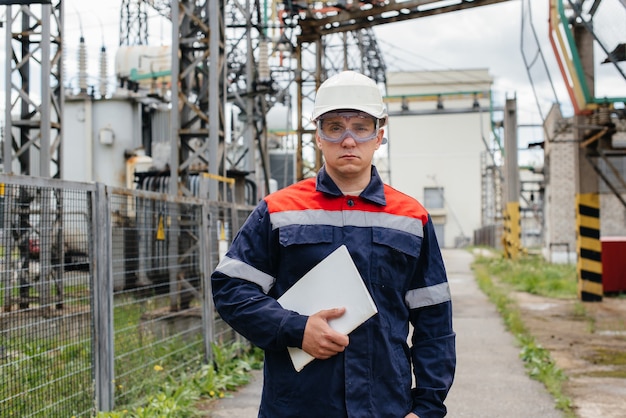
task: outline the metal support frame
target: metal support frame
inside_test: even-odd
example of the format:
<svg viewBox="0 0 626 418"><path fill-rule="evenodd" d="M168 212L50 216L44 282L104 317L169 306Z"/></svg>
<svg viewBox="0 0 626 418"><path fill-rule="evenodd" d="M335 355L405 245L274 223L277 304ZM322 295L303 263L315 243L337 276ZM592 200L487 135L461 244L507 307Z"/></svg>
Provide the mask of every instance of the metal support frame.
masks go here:
<svg viewBox="0 0 626 418"><path fill-rule="evenodd" d="M120 11L120 36L119 45L148 45L148 29L147 2L143 0L122 0Z"/></svg>
<svg viewBox="0 0 626 418"><path fill-rule="evenodd" d="M172 49L172 97L171 122L170 194L191 196L193 192L187 187L189 175L193 173L208 172L215 175L219 173L218 146L224 142L225 129L224 125L225 83L223 13L223 3L219 0L186 0L182 1L172 0L169 14L172 21L172 45L178 45ZM209 186L209 197L217 197L217 184Z"/></svg>
<svg viewBox="0 0 626 418"><path fill-rule="evenodd" d="M5 124L3 154L3 172L61 178L61 130L63 104L62 73L62 0L57 0L44 4L24 4L18 7L6 6L5 92ZM40 91L34 90L37 85L42 86Z"/></svg>
<svg viewBox="0 0 626 418"><path fill-rule="evenodd" d="M270 86L258 82L255 63L259 61L258 53L260 41L265 37L259 26L259 3L250 1L225 3L221 0L171 1L172 44L179 47L172 50L172 79L179 81L172 84L172 99L177 98L178 106L173 106L171 115L172 137L171 176L177 176L177 181L170 181L170 194L192 195L186 184L187 177L192 173L208 172L208 193L210 198L218 199L218 183L215 179L226 174L226 122L227 102L237 109L245 127L240 138L233 138L232 142L243 142L244 156L231 165L239 172L252 173L256 171L255 158L257 147L262 154L265 131L264 116L268 109L266 97L272 93ZM269 181L267 173L263 172L256 180Z"/></svg>
<svg viewBox="0 0 626 418"><path fill-rule="evenodd" d="M360 3L354 3L345 7L329 6L324 3L313 4L311 9L306 11L300 23L302 30L303 39L313 40L318 37L336 33L358 30L381 24L397 22L473 8L483 6L500 3L509 0L484 0L462 1L453 3L441 0L408 0L406 1L364 1Z"/></svg>
<svg viewBox="0 0 626 418"><path fill-rule="evenodd" d="M306 114L311 114L313 106L315 92L321 83L321 67L320 63L322 55L322 41L319 37L315 42L304 42L298 41L297 51L298 57L298 72L299 76L297 80L298 91L297 92L297 133L298 137L296 163L296 174L298 180L313 176L321 166L322 162L321 152L316 147L314 134L315 128ZM313 61L314 65L305 68L304 63Z"/></svg>
<svg viewBox="0 0 626 418"><path fill-rule="evenodd" d="M227 72L228 85L226 86L228 109L234 125L236 119L240 124L240 131L231 130L232 136L226 145L229 148L224 150L224 166L220 167L224 175L229 169L236 175L248 178L263 186L262 191L269 193L269 172L268 167L266 114L275 101L275 97L280 90L271 80L261 77L261 68L267 64L269 51L265 49L269 40L267 31L262 3L258 0L244 0L240 1L226 1L225 6L225 40L224 51L228 65ZM248 196L255 202L263 196Z"/></svg>

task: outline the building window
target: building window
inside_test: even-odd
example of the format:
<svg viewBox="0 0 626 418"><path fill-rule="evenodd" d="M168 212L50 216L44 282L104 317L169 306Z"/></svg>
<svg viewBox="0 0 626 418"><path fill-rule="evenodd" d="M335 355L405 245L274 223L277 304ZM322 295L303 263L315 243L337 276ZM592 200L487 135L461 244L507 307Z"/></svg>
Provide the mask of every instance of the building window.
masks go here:
<svg viewBox="0 0 626 418"><path fill-rule="evenodd" d="M425 208L430 209L444 209L444 189L441 187L424 187L424 204Z"/></svg>

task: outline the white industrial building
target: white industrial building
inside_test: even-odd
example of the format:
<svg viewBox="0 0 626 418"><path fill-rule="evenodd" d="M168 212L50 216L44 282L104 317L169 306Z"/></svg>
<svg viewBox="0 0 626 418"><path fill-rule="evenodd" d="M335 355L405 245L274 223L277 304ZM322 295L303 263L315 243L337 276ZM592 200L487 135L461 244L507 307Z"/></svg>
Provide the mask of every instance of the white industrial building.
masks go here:
<svg viewBox="0 0 626 418"><path fill-rule="evenodd" d="M389 135L389 164L391 168L391 183L393 187L418 199L429 211L434 223L441 247L452 247L465 245L471 242L473 231L481 227L483 214L481 158L484 158L491 135L491 86L493 81L486 68L473 70L409 72L387 72L387 101L390 114Z"/></svg>

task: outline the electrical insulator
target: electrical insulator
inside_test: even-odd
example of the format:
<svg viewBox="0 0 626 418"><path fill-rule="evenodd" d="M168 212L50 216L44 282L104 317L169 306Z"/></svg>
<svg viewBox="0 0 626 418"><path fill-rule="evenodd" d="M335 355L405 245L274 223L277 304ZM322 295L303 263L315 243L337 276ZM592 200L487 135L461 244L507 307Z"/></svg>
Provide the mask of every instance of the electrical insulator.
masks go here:
<svg viewBox="0 0 626 418"><path fill-rule="evenodd" d="M106 97L107 91L107 79L108 65L107 60L106 49L103 45L100 52L100 57L99 80L99 89L100 97L102 98Z"/></svg>
<svg viewBox="0 0 626 418"><path fill-rule="evenodd" d="M78 84L80 93L87 93L87 55L85 42L83 37L81 36L79 45L78 56Z"/></svg>
<svg viewBox="0 0 626 418"><path fill-rule="evenodd" d="M269 55L268 52L268 40L261 40L259 47L259 55L258 74L259 82L266 83L270 81Z"/></svg>

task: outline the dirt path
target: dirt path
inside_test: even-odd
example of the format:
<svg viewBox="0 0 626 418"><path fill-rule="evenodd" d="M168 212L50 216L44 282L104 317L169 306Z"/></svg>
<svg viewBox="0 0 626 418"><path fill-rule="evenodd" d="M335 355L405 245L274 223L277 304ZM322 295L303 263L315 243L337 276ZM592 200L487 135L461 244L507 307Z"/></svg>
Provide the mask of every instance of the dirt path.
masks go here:
<svg viewBox="0 0 626 418"><path fill-rule="evenodd" d="M602 302L592 303L583 303L576 300L561 300L545 298L524 293L514 293L521 310L524 322L538 343L549 351L557 364L569 378L564 387L566 394L572 399L577 416L581 418L626 418L626 299L605 297Z"/></svg>

